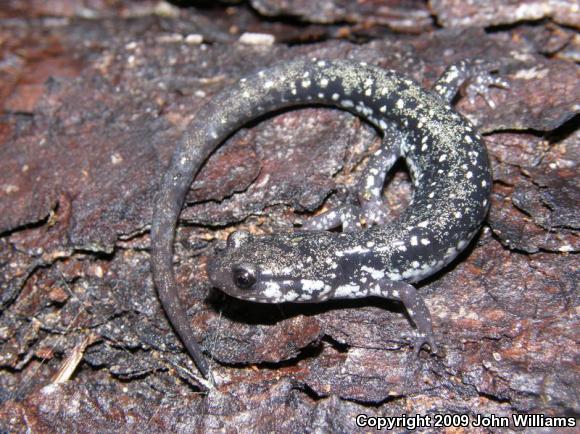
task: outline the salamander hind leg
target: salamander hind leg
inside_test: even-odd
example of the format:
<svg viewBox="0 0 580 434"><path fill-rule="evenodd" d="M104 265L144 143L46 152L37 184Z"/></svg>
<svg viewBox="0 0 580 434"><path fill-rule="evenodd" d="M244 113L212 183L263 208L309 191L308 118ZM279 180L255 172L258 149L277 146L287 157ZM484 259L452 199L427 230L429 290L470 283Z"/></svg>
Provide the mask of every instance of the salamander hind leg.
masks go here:
<svg viewBox="0 0 580 434"><path fill-rule="evenodd" d="M423 299L412 285L405 282L399 281L381 280L371 295L377 295L385 298L397 300L403 303L411 320L417 328L417 336L414 343L414 349L417 354L424 345L428 344L432 353L437 353L437 347L433 332L430 312L425 304Z"/></svg>
<svg viewBox="0 0 580 434"><path fill-rule="evenodd" d="M504 79L489 73L497 69L498 65L494 62L481 59L466 59L448 67L432 87L432 91L449 104L456 95L461 87L467 82L465 92L470 102L473 103L477 95L482 96L490 107L494 108L495 104L490 96L490 87L509 88L509 83Z"/></svg>

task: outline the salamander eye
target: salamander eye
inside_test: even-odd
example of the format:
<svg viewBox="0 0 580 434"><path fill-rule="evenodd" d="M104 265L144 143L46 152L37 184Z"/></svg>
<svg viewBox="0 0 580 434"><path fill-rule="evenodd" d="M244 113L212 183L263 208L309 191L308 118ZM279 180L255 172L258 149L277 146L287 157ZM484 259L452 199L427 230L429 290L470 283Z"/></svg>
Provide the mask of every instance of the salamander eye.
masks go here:
<svg viewBox="0 0 580 434"><path fill-rule="evenodd" d="M241 289L248 289L252 287L256 281L256 279L254 271L246 267L242 266L238 266L233 269L233 281L236 286Z"/></svg>

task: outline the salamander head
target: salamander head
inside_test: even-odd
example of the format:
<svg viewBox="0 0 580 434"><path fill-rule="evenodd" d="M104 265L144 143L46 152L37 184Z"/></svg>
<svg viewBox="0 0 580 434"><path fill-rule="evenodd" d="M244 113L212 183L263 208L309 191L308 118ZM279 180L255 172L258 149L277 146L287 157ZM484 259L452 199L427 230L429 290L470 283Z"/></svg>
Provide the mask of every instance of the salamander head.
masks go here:
<svg viewBox="0 0 580 434"><path fill-rule="evenodd" d="M332 289L332 280L334 275L328 272L328 266L323 267L316 251L319 247L321 241L310 233L298 233L285 235L253 236L244 232L234 232L228 239L226 248L217 254L208 264L208 274L213 285L232 296L241 299L267 303L296 302L311 302L325 300Z"/></svg>

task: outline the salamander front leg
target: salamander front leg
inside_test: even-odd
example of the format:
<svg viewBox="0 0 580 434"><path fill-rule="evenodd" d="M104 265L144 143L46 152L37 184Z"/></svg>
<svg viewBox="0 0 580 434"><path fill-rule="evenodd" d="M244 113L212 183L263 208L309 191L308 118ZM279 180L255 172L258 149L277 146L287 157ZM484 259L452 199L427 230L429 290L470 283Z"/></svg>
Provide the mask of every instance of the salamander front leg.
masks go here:
<svg viewBox="0 0 580 434"><path fill-rule="evenodd" d="M401 281L392 281L384 279L378 284L378 288L374 288L371 295L377 295L385 298L397 300L403 303L410 318L416 327L418 335L414 343L414 349L417 354L424 344L428 344L432 353L436 353L437 349L432 328L431 315L423 299L412 285Z"/></svg>
<svg viewBox="0 0 580 434"><path fill-rule="evenodd" d="M448 67L445 71L432 87L432 91L438 95L445 101L450 103L458 92L461 86L468 81L465 91L470 102L473 103L477 95L482 96L490 107L494 108L495 104L490 96L490 86L508 89L510 84L504 79L490 74L491 71L497 70L497 65L493 62L480 59L467 59L459 62Z"/></svg>
<svg viewBox="0 0 580 434"><path fill-rule="evenodd" d="M382 191L386 176L389 171L397 160L403 139L402 133L393 126L388 126L384 132L384 138L380 149L374 153L364 170L357 186L357 193L359 206L348 205L333 209L312 218L305 222L302 227L305 230L327 230L341 226L345 233L362 229L361 223L367 226L385 223L387 215L382 198Z"/></svg>
<svg viewBox="0 0 580 434"><path fill-rule="evenodd" d="M361 208L361 216L364 220L364 225L369 226L376 224L385 224L387 216L382 197L382 192L386 177L388 173L398 158L403 140L402 133L390 124L384 132L384 136L382 144L379 150L374 153L364 170L358 184L358 198Z"/></svg>
<svg viewBox="0 0 580 434"><path fill-rule="evenodd" d="M302 225L302 229L307 230L329 230L341 226L344 232L350 232L362 229L361 228L360 219L360 212L359 208L353 205L345 205L325 212L309 219Z"/></svg>

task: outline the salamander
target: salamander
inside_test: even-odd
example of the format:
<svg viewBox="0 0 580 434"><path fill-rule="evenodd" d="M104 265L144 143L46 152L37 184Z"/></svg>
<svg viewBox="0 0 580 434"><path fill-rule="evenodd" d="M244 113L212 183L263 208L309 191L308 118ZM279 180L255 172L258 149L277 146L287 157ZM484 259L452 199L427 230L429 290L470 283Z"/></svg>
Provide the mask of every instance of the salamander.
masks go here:
<svg viewBox="0 0 580 434"><path fill-rule="evenodd" d="M394 71L358 62L342 60L298 59L260 70L218 94L198 112L175 151L157 196L151 233L153 277L159 297L170 320L202 374L207 377L210 370L198 344L193 337L183 305L179 300L172 264L175 227L189 187L208 156L239 128L258 117L284 108L316 104L329 105L352 112L376 127L383 137L382 145L374 154L362 173L358 187L358 204L332 209L307 221L301 229L289 233L255 236L245 232L232 232L225 246L207 264L211 284L234 297L262 303L311 303L334 299L349 299L377 296L402 302L416 330L415 352L427 344L433 353L437 351L429 310L413 285L437 272L454 260L478 232L488 210L492 180L488 156L480 135L469 122L449 106L461 84L471 77L477 78L467 90L470 98L479 93L485 96L488 86L506 87L506 82L488 73L493 69L484 61L464 61L448 68L430 90L425 90L413 80ZM381 198L386 175L401 157L406 162L414 187L413 200L399 218L388 222ZM327 231L340 226L342 231Z"/></svg>

